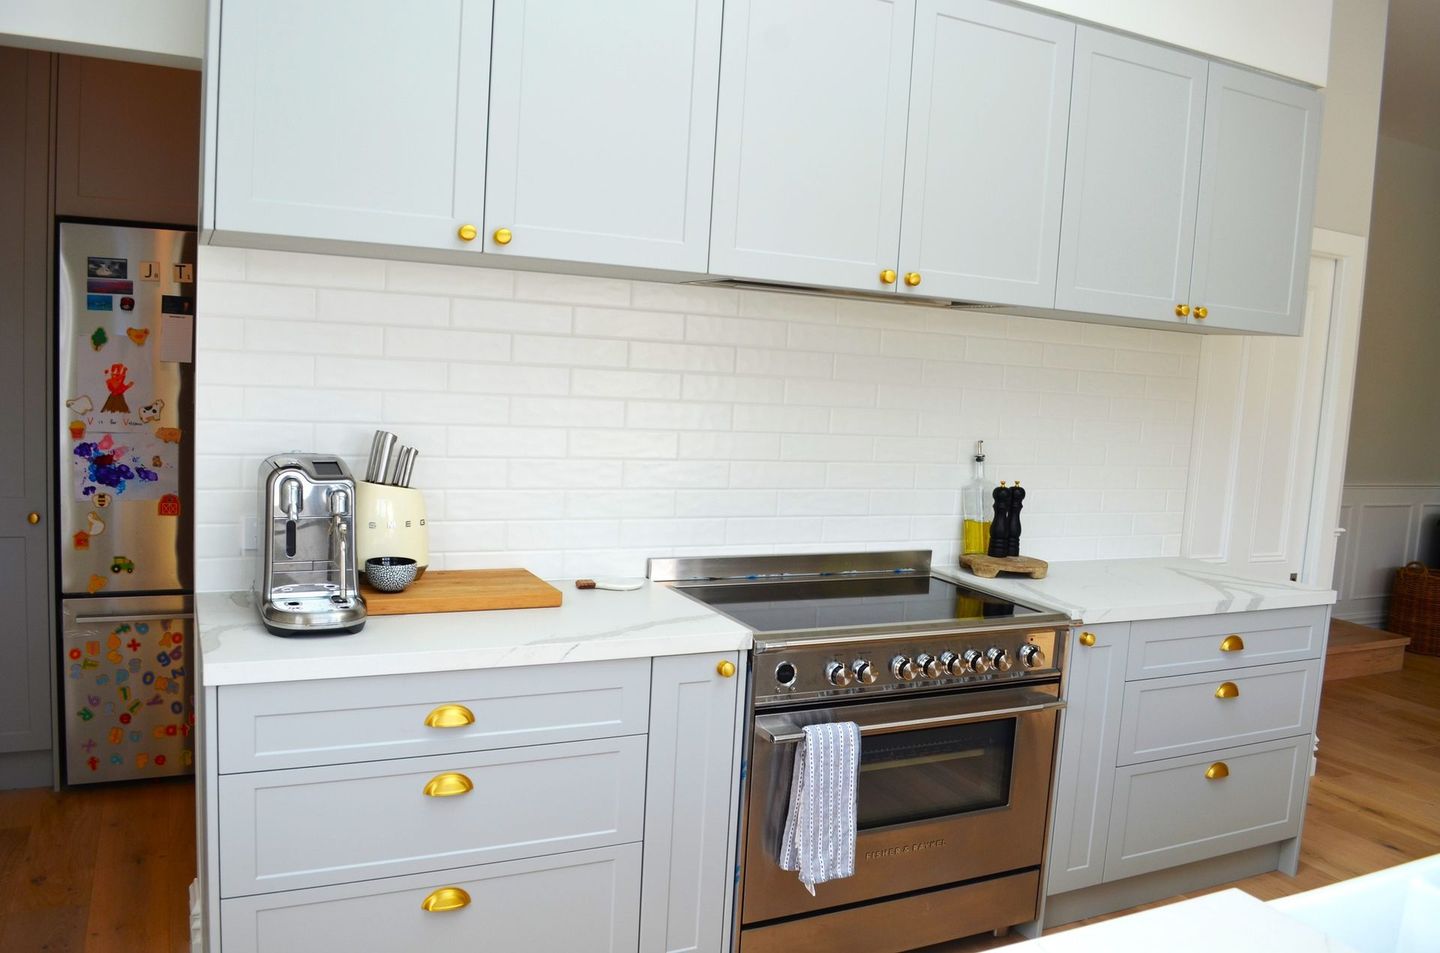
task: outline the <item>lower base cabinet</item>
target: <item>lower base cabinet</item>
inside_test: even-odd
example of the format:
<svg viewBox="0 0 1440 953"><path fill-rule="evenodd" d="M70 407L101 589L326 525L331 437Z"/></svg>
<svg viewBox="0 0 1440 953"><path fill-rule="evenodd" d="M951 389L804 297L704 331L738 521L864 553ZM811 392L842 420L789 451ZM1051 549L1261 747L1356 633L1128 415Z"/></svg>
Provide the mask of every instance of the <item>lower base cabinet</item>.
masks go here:
<svg viewBox="0 0 1440 953"><path fill-rule="evenodd" d="M1045 928L1220 882L1226 871L1255 864L1243 854L1282 846L1269 856L1284 867L1294 856L1303 821L1329 617L1327 606L1230 613L1085 627L1070 633L1067 705L1062 721L1045 893L1048 898Z"/></svg>
<svg viewBox="0 0 1440 953"><path fill-rule="evenodd" d="M339 687L312 684L308 699L277 686L208 689L203 712L219 714L201 733L201 873L210 953L397 953L427 950L482 950L486 953L727 953L731 944L744 655L722 652L603 663L557 664L549 674L573 696L590 690L630 700L615 708L609 736L537 745L531 741L556 715L515 690L507 671L523 680L529 669L450 673L421 699L415 675L356 678ZM414 748L442 753L410 758L354 758L355 744L311 744L305 767L221 772L214 738L254 736L258 695L268 718L321 720L339 739L353 722L351 696L364 699L365 738L416 735ZM585 734L604 734L603 721L586 715ZM650 691L636 700L624 686L644 686L648 674ZM253 758L232 758L230 765L253 770ZM339 716L316 712L327 704L339 705ZM631 674L607 681L618 666Z"/></svg>
<svg viewBox="0 0 1440 953"><path fill-rule="evenodd" d="M629 953L637 949L641 844L633 844L412 876L247 897L222 901L222 934L225 953L280 953L441 951L483 950L489 953ZM431 897L431 911L421 906Z"/></svg>

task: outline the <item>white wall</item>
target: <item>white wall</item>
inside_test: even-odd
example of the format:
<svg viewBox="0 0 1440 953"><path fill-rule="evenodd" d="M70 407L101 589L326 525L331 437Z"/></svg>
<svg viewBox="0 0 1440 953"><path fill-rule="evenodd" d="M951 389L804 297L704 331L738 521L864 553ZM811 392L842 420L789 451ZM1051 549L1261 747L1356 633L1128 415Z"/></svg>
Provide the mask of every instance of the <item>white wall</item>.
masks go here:
<svg viewBox="0 0 1440 953"><path fill-rule="evenodd" d="M1326 86L1331 32L1331 0L1208 0L1204 3L1193 0L1024 0L1026 5L1046 9L1083 20L1148 37L1299 80L1317 86Z"/></svg>
<svg viewBox="0 0 1440 953"><path fill-rule="evenodd" d="M23 0L0 0L0 45L13 46L194 69L200 68L203 47L206 0Z"/></svg>
<svg viewBox="0 0 1440 953"><path fill-rule="evenodd" d="M1051 559L1176 554L1179 547L1200 339L1195 335L816 297L362 259L202 247L199 268L196 522L200 590L249 587L255 556L241 551L243 521L255 513L254 476L263 455L296 448L336 451L362 469L373 429L381 425L422 450L416 480L428 498L433 565L444 568L523 565L547 577L642 572L646 556L684 552L832 550L925 546L952 562L958 533L957 490L969 477L972 441L985 437L994 479L1021 479L1030 490L1024 517L1026 552Z"/></svg>
<svg viewBox="0 0 1440 953"><path fill-rule="evenodd" d="M1315 227L1364 236L1369 234L1376 161L1376 143L1380 117L1389 0L1335 0L1329 83L1324 92L1324 109L1316 192Z"/></svg>
<svg viewBox="0 0 1440 953"><path fill-rule="evenodd" d="M1333 613L1338 617L1366 625L1384 626L1396 569L1415 559L1434 564L1440 527L1440 486L1390 485L1346 485L1341 505L1341 524L1348 531L1340 537L1333 584L1340 597Z"/></svg>

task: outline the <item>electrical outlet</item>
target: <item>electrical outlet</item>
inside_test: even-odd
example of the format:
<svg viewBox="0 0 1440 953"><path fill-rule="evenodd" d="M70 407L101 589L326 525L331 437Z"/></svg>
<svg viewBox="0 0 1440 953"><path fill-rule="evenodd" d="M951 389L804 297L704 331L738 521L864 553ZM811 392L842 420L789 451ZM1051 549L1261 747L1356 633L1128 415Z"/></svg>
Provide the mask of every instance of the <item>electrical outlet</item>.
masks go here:
<svg viewBox="0 0 1440 953"><path fill-rule="evenodd" d="M241 550L247 552L253 552L258 550L258 517L248 516L243 519L242 527Z"/></svg>

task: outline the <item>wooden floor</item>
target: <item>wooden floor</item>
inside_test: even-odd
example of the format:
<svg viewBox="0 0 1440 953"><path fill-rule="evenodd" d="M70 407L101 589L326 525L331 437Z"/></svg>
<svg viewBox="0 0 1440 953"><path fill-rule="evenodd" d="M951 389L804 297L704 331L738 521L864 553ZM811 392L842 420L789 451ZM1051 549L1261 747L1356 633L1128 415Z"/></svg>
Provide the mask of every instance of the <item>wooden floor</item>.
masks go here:
<svg viewBox="0 0 1440 953"><path fill-rule="evenodd" d="M194 875L193 785L185 780L75 789L59 795L45 790L0 792L0 952L24 953L188 953L187 886ZM1267 874L1233 884L1262 899L1270 899L1440 852L1440 658L1407 655L1403 671L1325 684L1319 725L1320 769L1311 787L1299 876ZM932 949L969 953L1018 941L986 936Z"/></svg>

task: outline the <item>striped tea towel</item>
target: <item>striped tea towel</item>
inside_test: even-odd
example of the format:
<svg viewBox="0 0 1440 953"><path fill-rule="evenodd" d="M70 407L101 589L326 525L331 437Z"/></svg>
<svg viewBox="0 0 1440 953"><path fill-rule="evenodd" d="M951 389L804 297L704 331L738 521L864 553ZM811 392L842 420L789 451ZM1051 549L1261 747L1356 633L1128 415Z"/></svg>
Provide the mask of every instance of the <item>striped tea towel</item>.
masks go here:
<svg viewBox="0 0 1440 953"><path fill-rule="evenodd" d="M798 871L799 879L813 896L816 884L854 875L857 831L857 789L860 737L858 726L853 721L804 725L804 739L798 744L789 804L779 859L782 870Z"/></svg>

